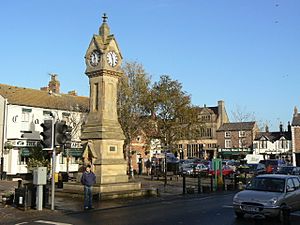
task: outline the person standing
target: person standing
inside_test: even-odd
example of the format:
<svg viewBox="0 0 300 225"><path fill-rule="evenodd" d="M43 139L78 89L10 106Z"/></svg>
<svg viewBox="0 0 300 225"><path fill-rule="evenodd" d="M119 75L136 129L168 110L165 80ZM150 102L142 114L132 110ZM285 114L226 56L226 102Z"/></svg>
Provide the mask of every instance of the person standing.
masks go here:
<svg viewBox="0 0 300 225"><path fill-rule="evenodd" d="M86 168L86 169L81 178L81 182L84 186L84 210L92 209L92 187L96 182L96 178L95 174L91 171L91 165L87 165Z"/></svg>

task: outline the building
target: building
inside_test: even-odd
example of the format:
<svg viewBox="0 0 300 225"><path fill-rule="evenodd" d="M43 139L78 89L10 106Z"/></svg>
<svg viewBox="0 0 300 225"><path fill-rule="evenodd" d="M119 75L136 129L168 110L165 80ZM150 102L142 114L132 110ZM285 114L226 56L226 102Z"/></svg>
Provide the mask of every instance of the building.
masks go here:
<svg viewBox="0 0 300 225"><path fill-rule="evenodd" d="M235 123L225 123L218 129L217 133L218 151L219 155L223 158L232 159L244 158L244 156L252 152L253 142L259 129L258 128L256 122L237 122Z"/></svg>
<svg viewBox="0 0 300 225"><path fill-rule="evenodd" d="M41 139L40 134L42 130L41 125L45 119L52 118L54 115L57 120L65 120L69 126L73 127L71 148L67 150L69 157L64 152L57 156L56 171L78 171L78 160L82 152L80 139L81 123L83 122L89 106L89 98L79 96L73 91L68 94L64 94L60 93L60 84L57 79L57 75L52 75L48 87L39 90L2 84L0 84L0 119L1 123L0 135L2 148L1 149L2 164L3 170L7 175L15 176L28 173L27 162L31 149L39 145Z"/></svg>
<svg viewBox="0 0 300 225"><path fill-rule="evenodd" d="M229 122L228 116L226 110L224 101L220 100L217 106L211 107L207 107L205 104L204 107L196 107L197 111L198 111L197 115L202 123L202 125L196 138L192 139L185 139L178 141L178 145L179 153L181 159L196 157L202 157L208 159L212 159L216 155L217 151L217 130L225 123Z"/></svg>
<svg viewBox="0 0 300 225"><path fill-rule="evenodd" d="M300 166L300 114L298 111L297 107L295 107L294 110L293 118L291 127L292 139L292 147L293 161L293 165L295 165Z"/></svg>
<svg viewBox="0 0 300 225"><path fill-rule="evenodd" d="M290 123L288 123L287 130L284 130L282 124L280 124L278 132L270 132L268 128L268 126L266 126L266 130L263 132L258 132L253 143L253 154L256 155L263 155L265 159L282 159L291 162L292 158L292 146L291 127Z"/></svg>

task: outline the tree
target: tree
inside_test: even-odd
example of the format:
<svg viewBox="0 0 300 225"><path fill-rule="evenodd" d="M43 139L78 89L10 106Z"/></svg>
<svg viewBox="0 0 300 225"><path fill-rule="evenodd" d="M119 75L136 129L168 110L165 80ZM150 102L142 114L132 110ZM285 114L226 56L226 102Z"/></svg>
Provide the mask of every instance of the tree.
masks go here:
<svg viewBox="0 0 300 225"><path fill-rule="evenodd" d="M28 170L33 170L33 168L38 167L47 167L49 170L50 165L49 156L47 151L43 151L41 147L37 146L39 147L35 147L30 150L30 154L28 158L27 166Z"/></svg>
<svg viewBox="0 0 300 225"><path fill-rule="evenodd" d="M231 112L233 116L235 123L236 121L239 125L238 130L239 128L239 132L243 132L245 131L244 126L243 128L245 122L255 122L254 133L253 131L252 136L250 139L248 138L244 135L242 133L237 136L238 140L235 140L239 142L239 148L244 149L244 148L248 148L252 143L255 137L255 134L258 129L257 126L255 116L256 115L252 112L247 112L246 107L243 108L243 110L240 106L236 106L236 110Z"/></svg>
<svg viewBox="0 0 300 225"><path fill-rule="evenodd" d="M182 84L176 80L172 80L168 75L161 76L159 81L154 83L152 90L152 109L156 119L157 131L162 143L167 146L168 150L175 152L175 141L181 139L183 135L187 134L187 131L191 129L192 121L195 118L191 116L194 112L191 106L191 101L190 97L187 93L182 90Z"/></svg>
<svg viewBox="0 0 300 225"><path fill-rule="evenodd" d="M146 130L146 128L149 123L149 119L150 111L148 106L150 98L150 78L144 69L142 65L136 62L125 62L123 68L124 74L119 83L118 94L118 113L119 121L124 132L125 138L125 156L128 160L129 166L131 169L131 156L132 151L130 147L130 143L139 129Z"/></svg>

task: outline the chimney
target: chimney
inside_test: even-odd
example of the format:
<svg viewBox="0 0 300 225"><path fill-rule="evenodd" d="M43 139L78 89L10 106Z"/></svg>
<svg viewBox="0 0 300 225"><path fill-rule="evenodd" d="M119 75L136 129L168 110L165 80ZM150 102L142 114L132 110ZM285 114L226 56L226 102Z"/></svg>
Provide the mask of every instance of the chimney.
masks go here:
<svg viewBox="0 0 300 225"><path fill-rule="evenodd" d="M291 133L291 125L289 120L288 124L287 129L288 127L288 133Z"/></svg>
<svg viewBox="0 0 300 225"><path fill-rule="evenodd" d="M48 85L49 90L53 91L51 92L54 93L59 94L60 92L60 83L57 78L58 75L56 74L50 74L51 78L51 79Z"/></svg>
<svg viewBox="0 0 300 225"><path fill-rule="evenodd" d="M218 115L220 119L221 117L220 121L220 125L222 125L225 121L225 106L224 101L220 100L218 102Z"/></svg>
<svg viewBox="0 0 300 225"><path fill-rule="evenodd" d="M265 126L265 132L269 132L269 128L267 124Z"/></svg>
<svg viewBox="0 0 300 225"><path fill-rule="evenodd" d="M280 129L280 133L283 133L283 126L282 122L280 122L279 129Z"/></svg>

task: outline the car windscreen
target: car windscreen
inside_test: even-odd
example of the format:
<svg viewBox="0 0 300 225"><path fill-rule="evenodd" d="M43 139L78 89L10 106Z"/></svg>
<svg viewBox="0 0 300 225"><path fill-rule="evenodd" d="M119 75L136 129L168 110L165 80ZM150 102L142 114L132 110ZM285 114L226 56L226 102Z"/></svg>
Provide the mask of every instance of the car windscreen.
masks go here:
<svg viewBox="0 0 300 225"><path fill-rule="evenodd" d="M256 177L249 182L246 187L246 190L267 191L270 192L284 192L285 183L285 179L269 177Z"/></svg>

